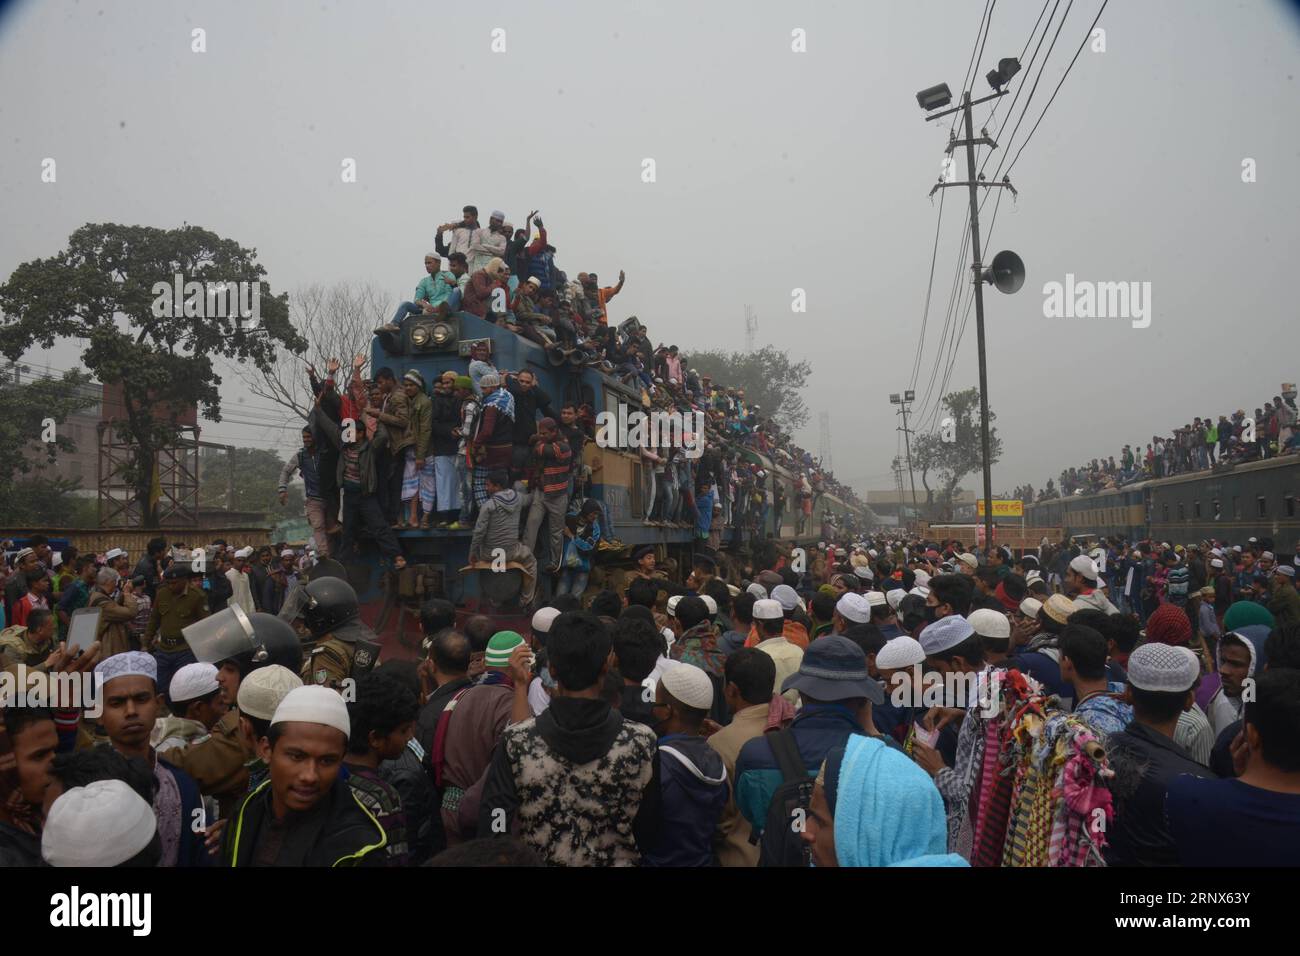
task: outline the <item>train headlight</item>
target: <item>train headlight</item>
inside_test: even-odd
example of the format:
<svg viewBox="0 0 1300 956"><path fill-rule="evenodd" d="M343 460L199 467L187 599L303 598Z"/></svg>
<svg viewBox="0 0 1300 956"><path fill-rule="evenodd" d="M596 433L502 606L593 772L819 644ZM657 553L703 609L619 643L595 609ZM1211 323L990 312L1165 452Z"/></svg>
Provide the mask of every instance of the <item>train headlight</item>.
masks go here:
<svg viewBox="0 0 1300 956"><path fill-rule="evenodd" d="M453 334L453 330L445 323L440 322L433 326L432 333L432 337L433 343L437 346L443 346L450 340Z"/></svg>
<svg viewBox="0 0 1300 956"><path fill-rule="evenodd" d="M430 340L430 331L428 326L421 325L412 329L411 334L411 341L414 346L419 347L423 347L427 345Z"/></svg>

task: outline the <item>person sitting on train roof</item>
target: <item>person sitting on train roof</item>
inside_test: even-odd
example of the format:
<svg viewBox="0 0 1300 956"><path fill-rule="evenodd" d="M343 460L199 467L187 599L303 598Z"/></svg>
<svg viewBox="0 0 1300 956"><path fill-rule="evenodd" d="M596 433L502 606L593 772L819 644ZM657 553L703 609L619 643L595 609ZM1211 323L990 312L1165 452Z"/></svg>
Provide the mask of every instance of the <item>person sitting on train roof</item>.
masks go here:
<svg viewBox="0 0 1300 956"><path fill-rule="evenodd" d="M417 285L413 300L401 302L388 324L375 330L376 335L399 332L403 321L410 315L435 314L441 318L459 309L461 296L458 277L454 273L441 270L441 257L435 252L425 254L424 263L426 272Z"/></svg>

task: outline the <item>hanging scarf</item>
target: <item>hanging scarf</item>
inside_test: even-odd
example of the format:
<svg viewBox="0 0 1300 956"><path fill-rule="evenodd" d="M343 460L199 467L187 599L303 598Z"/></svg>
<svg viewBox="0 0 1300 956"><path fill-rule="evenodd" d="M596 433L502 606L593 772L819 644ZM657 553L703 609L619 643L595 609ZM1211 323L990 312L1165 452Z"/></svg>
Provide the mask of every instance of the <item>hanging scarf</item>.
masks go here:
<svg viewBox="0 0 1300 956"><path fill-rule="evenodd" d="M493 407L497 409L499 413L504 415L513 421L515 417L515 402L513 394L504 387L499 387L483 400L483 408Z"/></svg>

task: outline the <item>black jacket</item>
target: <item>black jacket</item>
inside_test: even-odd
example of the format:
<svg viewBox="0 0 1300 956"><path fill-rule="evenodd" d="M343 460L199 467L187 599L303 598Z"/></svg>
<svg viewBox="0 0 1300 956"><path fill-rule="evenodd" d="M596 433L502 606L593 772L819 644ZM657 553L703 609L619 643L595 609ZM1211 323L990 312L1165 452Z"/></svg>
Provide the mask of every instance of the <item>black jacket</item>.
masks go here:
<svg viewBox="0 0 1300 956"><path fill-rule="evenodd" d="M537 385L527 389L522 388L516 378L507 379L506 387L515 398L515 410L513 444L529 444L532 437L536 432L537 411L541 411L544 416L556 418L558 424L558 415L552 410L550 397Z"/></svg>
<svg viewBox="0 0 1300 956"><path fill-rule="evenodd" d="M1116 774L1111 786L1115 802L1115 817L1107 833L1108 845L1103 853L1109 866L1178 866L1179 858L1165 812L1165 800L1169 782L1181 773L1213 779L1214 774L1192 759L1189 753L1172 739L1134 720L1124 731L1109 735L1106 746L1111 767Z"/></svg>
<svg viewBox="0 0 1300 956"><path fill-rule="evenodd" d="M432 432L431 453L435 456L445 456L458 454L459 439L452 434L452 430L461 426L462 422L461 410L462 402L452 395L443 395L435 393L432 397L431 432Z"/></svg>
<svg viewBox="0 0 1300 956"><path fill-rule="evenodd" d="M34 836L0 821L0 870L16 867L33 867L45 865L40 852L40 835Z"/></svg>
<svg viewBox="0 0 1300 956"><path fill-rule="evenodd" d="M382 850L387 843L387 835L377 820L360 802L340 774L330 791L313 810L302 814L294 814L274 865L299 867L386 866L387 856ZM222 865L229 867L252 867L259 836L273 823L271 785L269 778L244 798L235 811L225 831L222 850Z"/></svg>
<svg viewBox="0 0 1300 956"><path fill-rule="evenodd" d="M446 847L446 839L440 811L440 801L434 784L427 753L416 738L412 738L397 759L382 762L378 769L379 775L397 791L406 819L410 860L413 865L419 865Z"/></svg>

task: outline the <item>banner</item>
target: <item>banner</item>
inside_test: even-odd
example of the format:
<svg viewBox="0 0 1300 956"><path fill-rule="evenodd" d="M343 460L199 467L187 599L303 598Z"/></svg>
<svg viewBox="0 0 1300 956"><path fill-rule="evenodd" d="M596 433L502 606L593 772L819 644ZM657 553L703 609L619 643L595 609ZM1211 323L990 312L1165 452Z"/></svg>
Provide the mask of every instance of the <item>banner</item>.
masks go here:
<svg viewBox="0 0 1300 956"><path fill-rule="evenodd" d="M1019 500L1003 500L993 499L993 517L1023 517L1023 502ZM985 517L985 500L981 497L977 502L977 517Z"/></svg>

